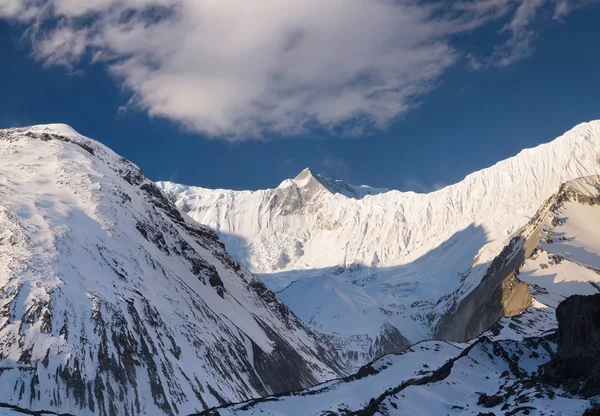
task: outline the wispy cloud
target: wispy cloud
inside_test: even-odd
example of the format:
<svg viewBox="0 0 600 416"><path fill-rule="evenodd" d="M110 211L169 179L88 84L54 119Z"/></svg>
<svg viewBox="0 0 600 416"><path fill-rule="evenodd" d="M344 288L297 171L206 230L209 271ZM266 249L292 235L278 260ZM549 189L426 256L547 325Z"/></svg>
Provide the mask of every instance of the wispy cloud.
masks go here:
<svg viewBox="0 0 600 416"><path fill-rule="evenodd" d="M34 120L33 120L26 116L20 114L2 113L0 116L0 128L22 127L34 124Z"/></svg>
<svg viewBox="0 0 600 416"><path fill-rule="evenodd" d="M531 56L535 50L535 42L538 32L535 28L535 23L541 10L548 9L552 11L551 15L555 20L560 21L575 9L600 3L599 0L488 0L481 3L487 4L500 15L505 15L507 10L515 10L510 14L510 18L500 31L499 36L506 39L496 43L490 56L476 57L466 56L473 69L479 70L494 67L504 68Z"/></svg>
<svg viewBox="0 0 600 416"><path fill-rule="evenodd" d="M563 19L576 5L575 0L467 0L435 3L410 0L99 0L1 0L0 17L23 22L35 56L46 64L64 66L73 72L82 59L105 63L114 77L134 94L128 106L145 110L151 115L175 120L191 130L208 135L232 140L261 137L304 134L316 127L351 136L374 127L383 127L418 103L429 90L435 87L446 70L468 57L474 67L505 66L531 55L536 32L532 26L541 7L553 7L555 19ZM497 18L507 20L497 44L487 57L467 56L453 45L454 35L469 32Z"/></svg>

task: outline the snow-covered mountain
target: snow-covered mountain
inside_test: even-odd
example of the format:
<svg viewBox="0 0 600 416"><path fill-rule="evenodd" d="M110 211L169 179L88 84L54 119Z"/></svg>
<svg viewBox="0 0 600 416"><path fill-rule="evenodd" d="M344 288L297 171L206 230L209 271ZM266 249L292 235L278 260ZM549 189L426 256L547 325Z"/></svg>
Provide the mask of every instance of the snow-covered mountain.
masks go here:
<svg viewBox="0 0 600 416"><path fill-rule="evenodd" d="M561 340L556 333L557 324L555 308L568 297L577 294L590 295L600 293L600 175L576 179L563 184L538 212L541 224L541 231L535 248L518 269L518 277L528 283L533 299L532 306L524 313L500 320L479 339L466 343L424 341L413 345L403 353L387 355L363 367L354 375L324 383L305 390L263 398L204 412L208 416L248 415L275 416L309 416L332 415L359 416L375 415L386 416L417 415L581 415L597 401L577 392L586 384L573 378L563 385L557 384L556 370L550 366L557 354L557 347L574 345L580 348L585 345L578 329L573 327L577 322L594 321L597 327L587 329L585 334L598 339L600 328L597 315L580 316L563 313L570 321L563 324L562 337L573 328L571 340ZM592 369L593 363L584 360L578 365ZM598 386L589 385L596 393Z"/></svg>
<svg viewBox="0 0 600 416"><path fill-rule="evenodd" d="M520 153L491 167L467 176L463 181L429 194L421 194L353 186L328 179L305 170L293 179L284 181L275 189L252 191L212 190L163 182L158 184L191 217L217 231L230 253L262 278L296 314L315 329L326 334L343 352L350 365L358 366L386 352L398 351L415 342L433 337L461 341L477 336L503 314L518 314L533 303L526 288L515 279L513 272L535 248L543 220L538 214L563 182L600 173L600 120L579 125L554 141Z"/></svg>
<svg viewBox="0 0 600 416"><path fill-rule="evenodd" d="M63 124L0 130L0 326L0 408L7 404L24 408L85 415L187 414L225 403L309 386L345 374L333 347L309 329L265 285L229 255L213 230L198 224L179 211L137 167L95 141L85 138Z"/></svg>
<svg viewBox="0 0 600 416"><path fill-rule="evenodd" d="M540 380L540 371L556 353L554 308L568 295L600 293L600 121L581 125L554 141L522 153L440 191L427 195L348 185L306 171L272 190L250 192L207 190L166 183L152 184L135 165L62 124L0 131L0 325L0 414L17 414L23 409L103 415L172 414L324 415L484 414L489 411L514 414L535 409L546 414L581 414L591 402ZM260 276L292 309L227 253L225 247ZM210 227L202 226L176 208L169 197L185 212ZM347 377L348 366L361 369ZM485 331L485 337L465 342Z"/></svg>

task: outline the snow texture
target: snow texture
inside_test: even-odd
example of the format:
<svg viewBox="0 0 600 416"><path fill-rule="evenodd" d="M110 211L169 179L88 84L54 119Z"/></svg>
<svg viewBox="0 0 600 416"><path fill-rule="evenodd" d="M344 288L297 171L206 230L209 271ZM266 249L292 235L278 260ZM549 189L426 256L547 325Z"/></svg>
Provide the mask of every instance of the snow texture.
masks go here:
<svg viewBox="0 0 600 416"><path fill-rule="evenodd" d="M591 294L600 292L600 176L589 176L570 181L557 188L553 196L543 204L544 224L538 247L519 269L518 277L529 284L534 299L533 306L521 315L502 319L480 338L467 343L451 343L439 341L426 341L415 344L401 354L387 355L363 367L354 375L291 394L267 397L206 412L209 416L248 415L274 416L369 415L393 416L410 415L507 415L548 415L579 416L594 403L544 383L539 377L542 368L556 352L556 327L555 307L566 297L576 294Z"/></svg>
<svg viewBox="0 0 600 416"><path fill-rule="evenodd" d="M164 182L157 184L191 217L216 231L232 255L259 275L296 314L315 329L327 335L343 352L349 364L355 368L406 343L397 335L391 343L384 341L386 328L394 328L403 339L411 343L432 337L441 318L479 284L492 262L564 182L581 177L600 173L600 120L580 125L551 142L522 152L491 167L469 175L461 182L428 194L368 188L366 193L356 187L322 177L306 170L274 189L251 191L213 190Z"/></svg>
<svg viewBox="0 0 600 416"><path fill-rule="evenodd" d="M214 232L181 214L152 182L145 178L139 168L98 143L80 135L66 125L52 125L0 130L0 335L0 383L3 402L28 409L45 409L82 415L186 414L229 402L310 386L345 373L331 345L308 329L262 282L229 256Z"/></svg>
<svg viewBox="0 0 600 416"><path fill-rule="evenodd" d="M571 396L560 389L540 383L535 378L544 364L548 362L556 350L556 344L549 339L531 338L522 341L508 340L492 341L485 336L469 345L465 344L452 345L444 342L432 341L418 343L402 354L386 356L362 368L357 375L339 380L331 381L304 391L259 399L201 413L206 416L272 416L371 415L390 416L413 415L457 415L516 414L573 416L582 414L591 404L589 400Z"/></svg>

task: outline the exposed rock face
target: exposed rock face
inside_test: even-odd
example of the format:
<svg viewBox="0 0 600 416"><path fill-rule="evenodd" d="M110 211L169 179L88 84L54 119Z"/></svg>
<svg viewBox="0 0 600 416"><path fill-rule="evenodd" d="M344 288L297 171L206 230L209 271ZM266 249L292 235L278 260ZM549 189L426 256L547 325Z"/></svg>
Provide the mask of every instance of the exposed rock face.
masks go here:
<svg viewBox="0 0 600 416"><path fill-rule="evenodd" d="M290 180L289 186L282 186L274 191L269 207L273 211L279 215L286 216L303 211L301 209L307 209L312 212L317 211L320 207L318 195L327 191L320 181L313 176L310 170L304 169L294 180ZM300 186L295 185L300 184Z"/></svg>
<svg viewBox="0 0 600 416"><path fill-rule="evenodd" d="M361 416L444 415L448 414L463 415L501 415L508 416L534 414L556 415L560 414L571 415L582 414L590 405L588 400L566 394L563 389L554 387L538 380L539 368L549 361L556 351L556 336L519 340L492 340L485 335L469 344L453 344L441 341L428 341L413 345L404 353L397 355L388 355L361 368L355 375L331 381L310 389L262 398L238 404L228 405L202 412L201 416L239 416L243 415L282 416L323 416L328 415Z"/></svg>
<svg viewBox="0 0 600 416"><path fill-rule="evenodd" d="M589 397L600 394L600 294L588 296L572 296L561 302L556 311L559 327L558 331L559 335L558 354L548 365L546 369L546 377L551 381L557 382L563 385L567 391Z"/></svg>
<svg viewBox="0 0 600 416"><path fill-rule="evenodd" d="M489 328L503 316L513 316L522 312L532 304L532 299L527 285L519 281L515 276L515 272L526 257L524 253L525 247L523 239L515 238L493 262L481 283L459 303L442 318L436 332L436 338L453 341L464 342L481 334Z"/></svg>
<svg viewBox="0 0 600 416"><path fill-rule="evenodd" d="M488 329L503 316L516 316L532 305L532 298L527 285L518 280L518 270L525 259L529 257L538 245L543 224L548 213L549 207L553 206L556 195L545 202L521 233L512 239L509 243L491 263L480 284L463 299L455 304L440 320L435 333L436 338L455 341L463 342L478 336Z"/></svg>
<svg viewBox="0 0 600 416"><path fill-rule="evenodd" d="M590 176L584 177L565 183L561 188L561 201L567 199L575 201L582 204L593 205L600 205L600 175L592 175Z"/></svg>
<svg viewBox="0 0 600 416"><path fill-rule="evenodd" d="M381 331L381 335L375 339L374 345L374 349L372 352L372 357L378 358L386 354L395 353L407 349L411 344L400 332L398 329L393 326L385 323Z"/></svg>
<svg viewBox="0 0 600 416"><path fill-rule="evenodd" d="M562 221L555 212L556 208L566 201L574 201L580 204L593 205L600 204L600 176L592 175L567 182L559 187L558 192L547 200L518 235L511 240L491 263L479 285L461 300L457 302L441 319L435 332L436 338L462 342L477 337L489 328L503 316L510 317L518 315L532 305L532 298L528 285L518 279L519 269L525 260L531 257L538 246L545 223L550 221L553 226L561 225ZM561 258L553 255L553 262L560 262Z"/></svg>

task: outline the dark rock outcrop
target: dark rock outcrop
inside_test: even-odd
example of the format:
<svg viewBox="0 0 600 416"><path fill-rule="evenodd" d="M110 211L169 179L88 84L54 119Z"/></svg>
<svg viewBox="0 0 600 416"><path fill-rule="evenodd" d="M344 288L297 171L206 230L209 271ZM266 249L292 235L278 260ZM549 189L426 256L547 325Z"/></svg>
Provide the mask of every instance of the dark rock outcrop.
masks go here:
<svg viewBox="0 0 600 416"><path fill-rule="evenodd" d="M397 328L387 323L382 326L380 335L375 340L373 347L372 356L378 358L384 355L392 353L398 353L403 351L410 347L410 343L408 339L405 338Z"/></svg>
<svg viewBox="0 0 600 416"><path fill-rule="evenodd" d="M556 311L559 339L557 356L547 364L544 373L544 378L551 383L562 385L567 391L589 397L600 394L600 294L596 295L586 296L577 295L570 297L561 302Z"/></svg>
<svg viewBox="0 0 600 416"><path fill-rule="evenodd" d="M444 315L438 324L434 338L439 339L462 342L475 338L487 330L503 316L513 316L519 314L532 305L532 299L527 285L519 281L515 273L537 244L541 227L537 227L530 237L519 236L514 238L491 263L480 284Z"/></svg>
<svg viewBox="0 0 600 416"><path fill-rule="evenodd" d="M503 398L500 396L496 395L492 395L490 396L485 393L482 393L479 397L478 401L478 405L481 405L487 408L489 408L494 407L503 402Z"/></svg>

